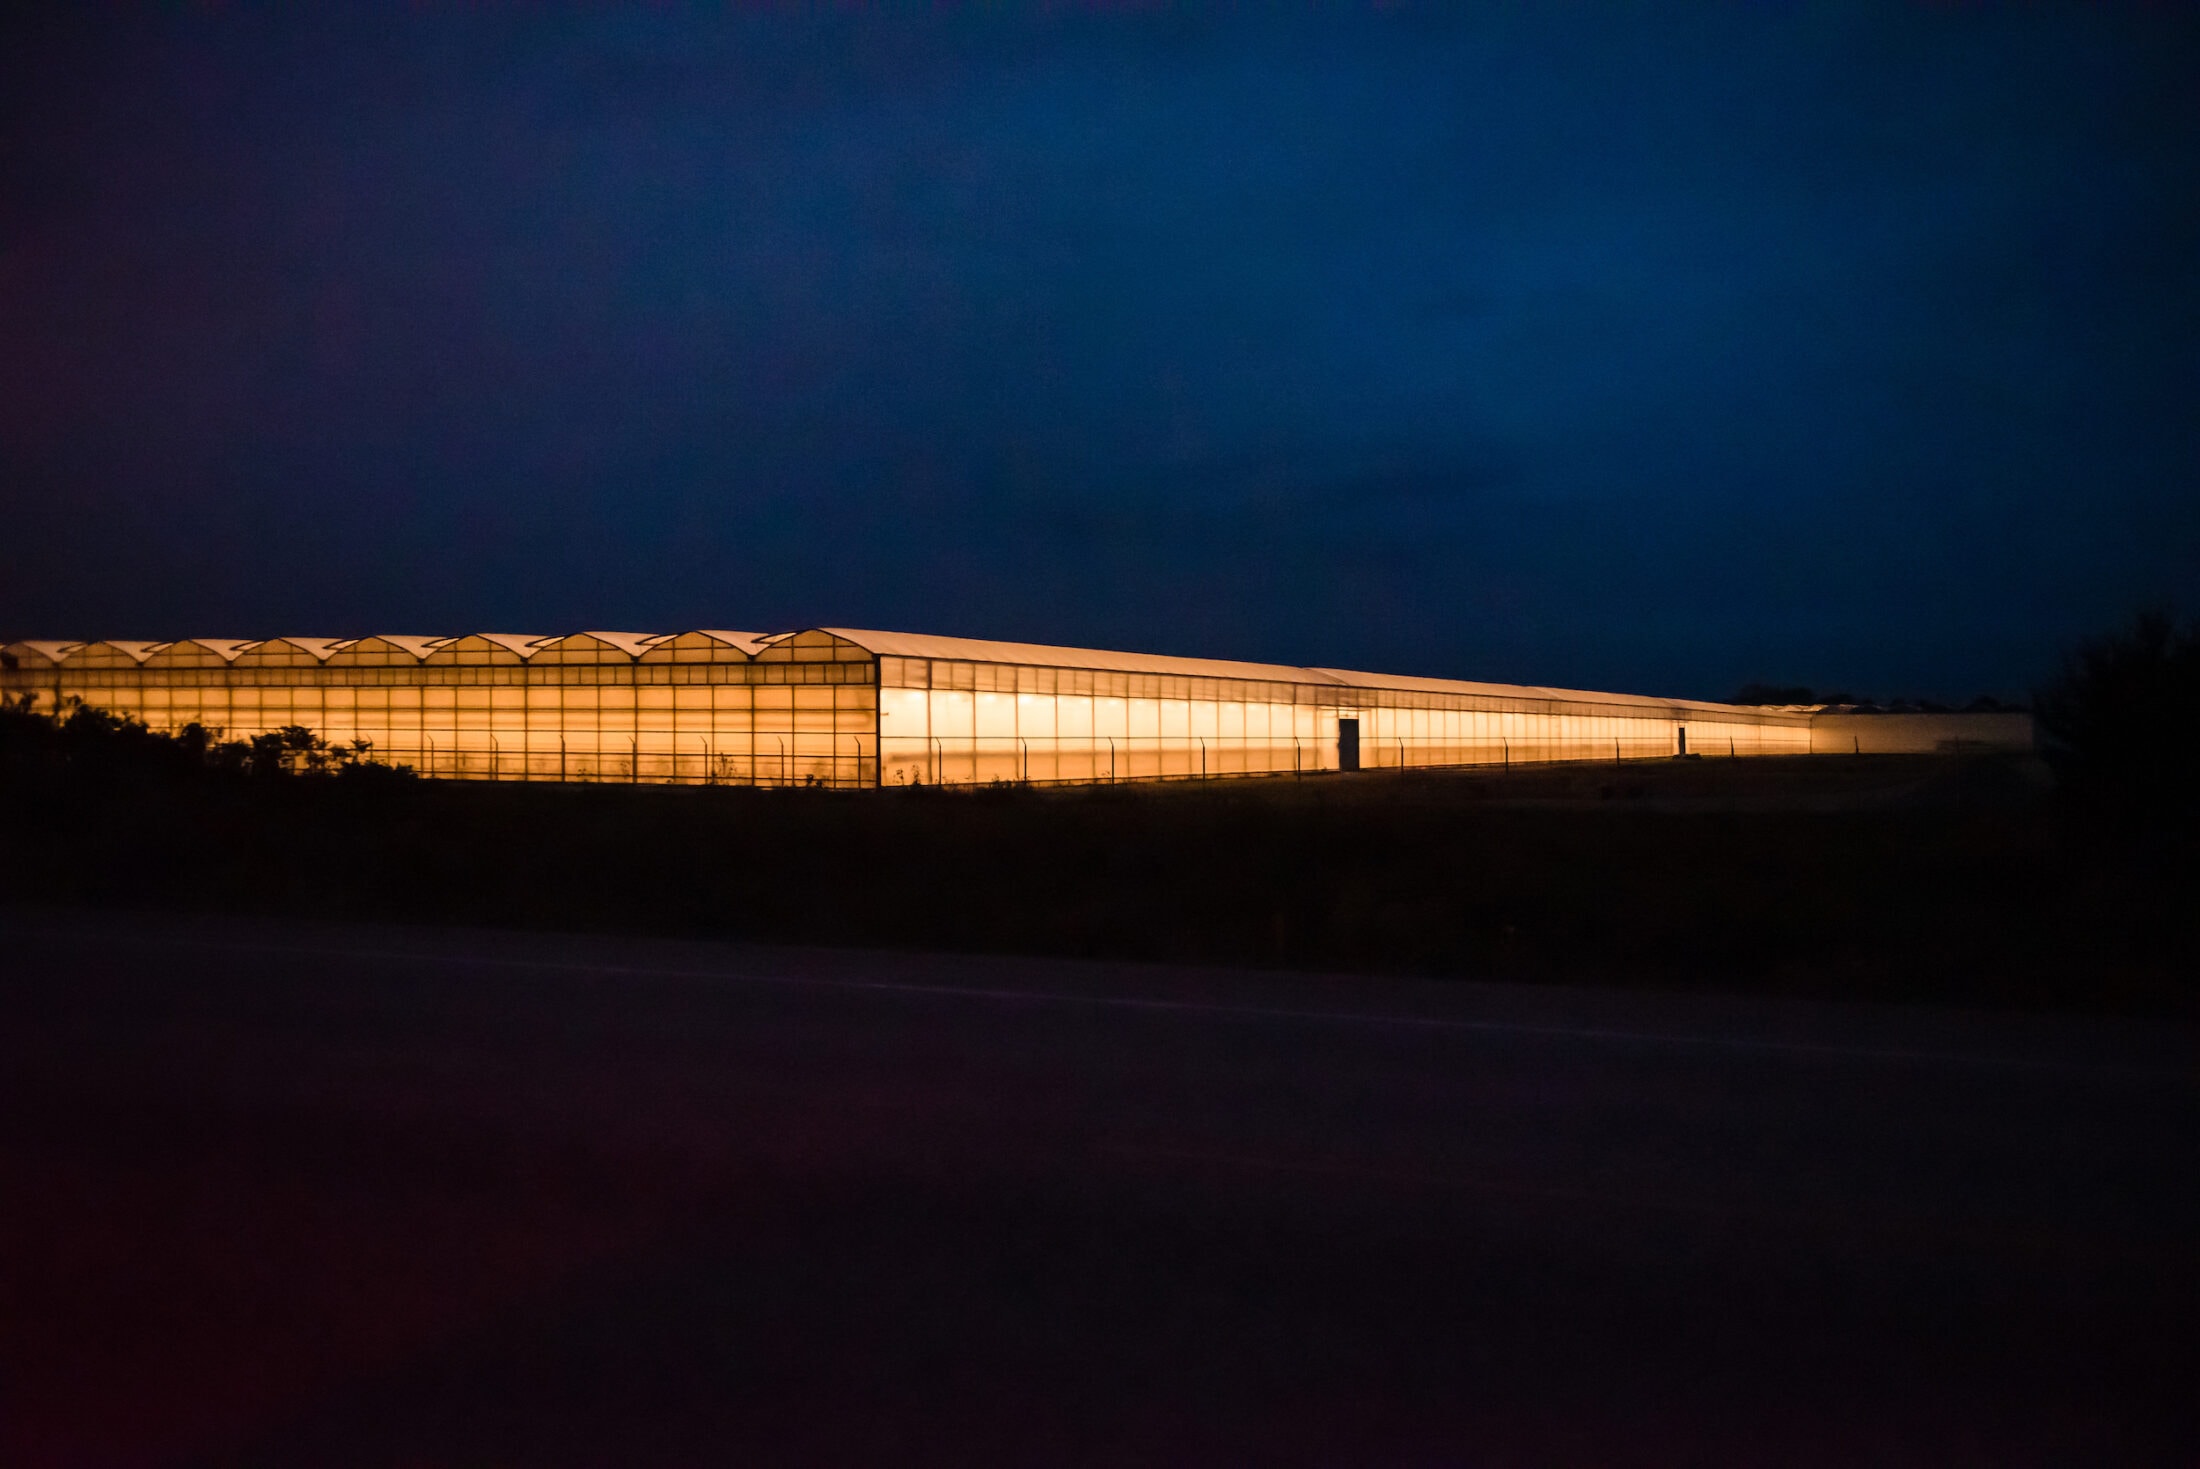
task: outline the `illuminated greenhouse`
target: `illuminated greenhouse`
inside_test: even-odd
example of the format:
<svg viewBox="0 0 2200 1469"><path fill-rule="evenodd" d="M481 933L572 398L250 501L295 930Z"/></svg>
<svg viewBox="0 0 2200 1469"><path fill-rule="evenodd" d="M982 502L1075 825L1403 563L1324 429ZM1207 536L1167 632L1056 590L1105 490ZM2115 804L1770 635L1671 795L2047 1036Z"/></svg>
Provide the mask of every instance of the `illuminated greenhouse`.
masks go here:
<svg viewBox="0 0 2200 1469"><path fill-rule="evenodd" d="M706 630L664 635L585 631L555 638L484 632L462 636L9 643L0 653L0 691L47 711L78 701L172 732L195 723L234 739L300 725L333 743L370 745L373 757L441 778L857 787L1003 782L1072 783L1674 756L1799 754L1811 750L1813 709L1754 707L1616 694L837 628L772 634Z"/></svg>

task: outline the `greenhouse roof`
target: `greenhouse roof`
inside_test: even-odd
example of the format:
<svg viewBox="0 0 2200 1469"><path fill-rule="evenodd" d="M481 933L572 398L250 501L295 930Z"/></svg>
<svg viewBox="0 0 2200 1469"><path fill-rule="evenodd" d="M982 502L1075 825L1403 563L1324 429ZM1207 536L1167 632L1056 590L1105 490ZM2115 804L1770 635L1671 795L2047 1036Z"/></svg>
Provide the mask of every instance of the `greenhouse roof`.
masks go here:
<svg viewBox="0 0 2200 1469"><path fill-rule="evenodd" d="M1738 711L1738 707L1711 701L1367 672L1360 670L1141 653L846 627L817 627L768 634L722 630L693 630L676 634L589 631L548 638L515 634L476 633L457 638L379 635L352 640L295 637L252 644L229 640L197 639L175 644L114 641L90 644L43 641L9 645L56 662L113 650L141 663L164 648L177 650L162 663L200 649L226 660L244 651L290 646L322 660L338 654L343 662L370 660L378 648L444 663L471 654L557 661L570 652L598 646L629 658L680 659L685 651L717 644L748 660L769 649L801 648L814 640L835 640L876 656L1237 680L1337 689L1386 690L1516 700L1537 700L1647 711ZM1748 710L1760 722L1768 715L1781 722L1808 716L1806 708Z"/></svg>
<svg viewBox="0 0 2200 1469"><path fill-rule="evenodd" d="M6 651L19 654L26 651L49 662L58 664L70 653L83 645L77 642L46 640L23 640L6 645Z"/></svg>
<svg viewBox="0 0 2200 1469"><path fill-rule="evenodd" d="M844 639L879 655L1205 677L1520 699L1537 699L1663 710L1678 708L1722 709L1732 707L1708 701L1376 673L1357 670L1116 652L1095 649L833 627L817 629Z"/></svg>
<svg viewBox="0 0 2200 1469"><path fill-rule="evenodd" d="M1335 683L1340 681L1305 667L1162 655L1115 652L1085 648L834 627L818 628L879 655L1175 675L1293 683Z"/></svg>

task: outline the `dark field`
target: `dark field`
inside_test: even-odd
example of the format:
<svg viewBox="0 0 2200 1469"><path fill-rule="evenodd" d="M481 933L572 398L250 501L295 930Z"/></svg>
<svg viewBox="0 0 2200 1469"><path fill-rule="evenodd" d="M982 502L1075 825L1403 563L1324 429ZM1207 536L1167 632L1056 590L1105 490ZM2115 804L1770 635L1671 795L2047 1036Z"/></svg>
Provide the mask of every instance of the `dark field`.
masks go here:
<svg viewBox="0 0 2200 1469"><path fill-rule="evenodd" d="M15 782L0 810L5 891L38 902L1296 968L2180 1015L2194 1015L2200 942L2195 865L2170 842L2104 830L2056 797L2038 766L2002 758L1809 757L1048 790L829 792L352 782L305 778L166 781L87 773Z"/></svg>
<svg viewBox="0 0 2200 1469"><path fill-rule="evenodd" d="M2148 1022L1505 986L232 920L16 917L0 932L0 1464L46 1466L1121 1465L2190 1465L2200 1453L2200 1176L2190 1031Z"/></svg>
<svg viewBox="0 0 2200 1469"><path fill-rule="evenodd" d="M2191 872L2163 834L2102 827L2023 762L1899 758L1725 761L1103 789L859 793L528 786L174 773L158 750L134 765L80 761L8 790L0 963L0 1462L9 1465L1160 1464L2191 1463L2200 1445L2191 1385L2200 1357Z"/></svg>

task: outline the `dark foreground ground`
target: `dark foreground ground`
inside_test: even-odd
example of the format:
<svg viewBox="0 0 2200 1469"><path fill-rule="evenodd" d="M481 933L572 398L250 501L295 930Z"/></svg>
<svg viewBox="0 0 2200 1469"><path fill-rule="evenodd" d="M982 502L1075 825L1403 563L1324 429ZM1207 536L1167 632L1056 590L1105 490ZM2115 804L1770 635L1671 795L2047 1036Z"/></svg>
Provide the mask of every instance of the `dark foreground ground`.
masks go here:
<svg viewBox="0 0 2200 1469"><path fill-rule="evenodd" d="M245 921L100 917L17 910L0 931L0 1465L1401 1464L2192 1464L2200 1454L2200 1104L2189 1031L2164 1023L1422 982Z"/></svg>
<svg viewBox="0 0 2200 1469"><path fill-rule="evenodd" d="M2200 1018L2200 842L2173 821L2122 831L2056 794L2039 763L2004 758L1844 757L1683 761L1047 790L833 792L225 777L185 761L125 760L131 740L62 760L0 762L0 894L55 905L550 929L912 949L1877 999Z"/></svg>

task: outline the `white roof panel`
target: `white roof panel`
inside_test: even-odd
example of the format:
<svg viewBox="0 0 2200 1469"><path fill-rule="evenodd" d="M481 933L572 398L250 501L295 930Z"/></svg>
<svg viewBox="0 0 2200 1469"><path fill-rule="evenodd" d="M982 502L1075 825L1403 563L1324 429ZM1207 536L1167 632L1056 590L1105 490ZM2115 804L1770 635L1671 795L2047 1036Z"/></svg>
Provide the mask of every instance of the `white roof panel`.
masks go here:
<svg viewBox="0 0 2200 1469"><path fill-rule="evenodd" d="M769 634L720 630L696 630L675 635L590 631L553 639L528 635L483 633L468 636L524 658L559 643L588 638L636 657L681 638L709 638L752 657L764 648L807 631L842 639L876 656L916 658L1281 683L1337 689L1355 688L1601 706L1670 715L1692 711L1746 716L1757 722L1807 722L1811 708L1766 708L1619 693L1374 673L1358 670L1222 660L843 627L826 627ZM423 658L467 639L384 634L356 640L316 638L270 639L264 645L225 639L195 639L188 642L232 661L243 649L285 643L324 660L336 652L382 644ZM171 643L119 641L85 645L54 641L10 644L55 661L90 648L110 648L142 662Z"/></svg>
<svg viewBox="0 0 2200 1469"><path fill-rule="evenodd" d="M524 660L539 647L553 640L542 636L501 633L476 633L438 641L431 652L438 655L454 655L468 643L485 643L508 652Z"/></svg>
<svg viewBox="0 0 2200 1469"><path fill-rule="evenodd" d="M753 659L758 651L771 640L771 635L729 630L687 630L682 632L653 637L639 657L647 661L687 661L687 656L700 652L715 654L715 649L725 649L738 654L744 659Z"/></svg>
<svg viewBox="0 0 2200 1469"><path fill-rule="evenodd" d="M70 653L83 645L77 642L45 640L22 640L6 645L8 651L19 653L27 651L51 663L58 663Z"/></svg>
<svg viewBox="0 0 2200 1469"><path fill-rule="evenodd" d="M436 649L453 640L450 636L421 636L381 634L371 635L373 639L411 653L416 657L423 658Z"/></svg>
<svg viewBox="0 0 2200 1469"><path fill-rule="evenodd" d="M878 655L1218 678L1275 682L1334 683L1318 671L1295 666L1097 650L1084 648L833 627L816 629L842 638Z"/></svg>
<svg viewBox="0 0 2200 1469"><path fill-rule="evenodd" d="M277 637L254 642L241 651L237 657L249 660L291 652L303 653L317 660L324 660L337 650L351 645L354 640L308 637Z"/></svg>
<svg viewBox="0 0 2200 1469"><path fill-rule="evenodd" d="M74 650L76 654L88 653L100 648L112 649L141 664L149 657L170 644L164 641L120 640L103 640L98 642L86 644Z"/></svg>
<svg viewBox="0 0 2200 1469"><path fill-rule="evenodd" d="M1372 673L1358 670L1217 660L837 627L819 628L879 655L1190 676L1433 693L1520 700L1541 700L1665 711L1692 710L1741 712L1738 707L1704 701L1546 687Z"/></svg>
<svg viewBox="0 0 2200 1469"><path fill-rule="evenodd" d="M589 631L562 638L547 640L545 647L569 641L574 637L592 638L604 644L618 649L632 656L638 656L650 646L664 639L666 635L625 632Z"/></svg>
<svg viewBox="0 0 2200 1469"><path fill-rule="evenodd" d="M234 660L238 654L256 640L246 639L205 638L190 638L166 644L161 651L165 653L182 653L197 649L218 656L226 662Z"/></svg>
<svg viewBox="0 0 2200 1469"><path fill-rule="evenodd" d="M782 634L778 634L725 630L693 630L702 636L713 638L753 655L767 642Z"/></svg>

